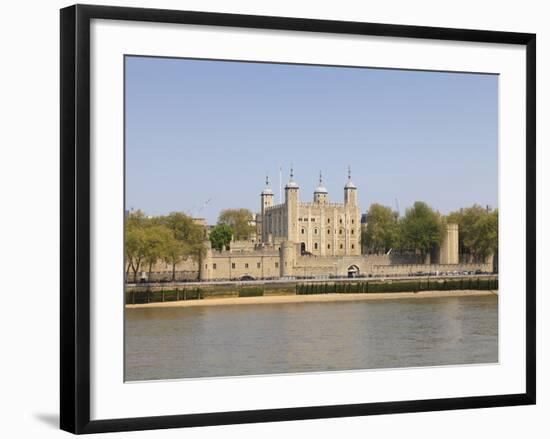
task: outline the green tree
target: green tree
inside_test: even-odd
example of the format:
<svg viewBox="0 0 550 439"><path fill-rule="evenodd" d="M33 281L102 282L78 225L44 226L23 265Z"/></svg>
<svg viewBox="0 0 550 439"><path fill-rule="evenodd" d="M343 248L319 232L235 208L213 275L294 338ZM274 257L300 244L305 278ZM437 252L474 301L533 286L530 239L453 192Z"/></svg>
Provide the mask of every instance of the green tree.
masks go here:
<svg viewBox="0 0 550 439"><path fill-rule="evenodd" d="M404 247L412 250L416 249L420 250L423 258L434 248L440 245L444 237L445 229L445 222L439 213L430 208L426 203L417 201L412 207L407 209L404 217L401 222L401 227Z"/></svg>
<svg viewBox="0 0 550 439"><path fill-rule="evenodd" d="M134 210L136 211L131 211L128 215L125 220L125 227L132 227L143 228L150 222L150 218L147 217L143 211L139 210Z"/></svg>
<svg viewBox="0 0 550 439"><path fill-rule="evenodd" d="M489 256L496 253L498 250L498 211L497 210L490 212L488 212L480 218L472 227L471 237L465 241L465 245L473 249L478 260L484 260Z"/></svg>
<svg viewBox="0 0 550 439"><path fill-rule="evenodd" d="M216 249L220 251L224 248L229 249L229 245L231 241L233 234L233 229L229 225L225 224L218 224L210 230L209 238L212 244L212 248Z"/></svg>
<svg viewBox="0 0 550 439"><path fill-rule="evenodd" d="M165 226L152 222L149 226L144 229L145 248L144 263L148 264L148 279L150 279L153 265L157 263L160 259L166 259L166 249L169 242L173 237L172 231Z"/></svg>
<svg viewBox="0 0 550 439"><path fill-rule="evenodd" d="M127 268L126 271L127 279L131 268L133 272L133 281L137 282L137 273L147 253L147 249L145 233L145 229L132 222L127 222L125 229L125 252Z"/></svg>
<svg viewBox="0 0 550 439"><path fill-rule="evenodd" d="M399 246L400 238L400 230L398 218L398 213L388 207L375 203L370 206L366 216L366 227L362 236L362 243L369 248L377 253L381 252L385 252L391 248Z"/></svg>
<svg viewBox="0 0 550 439"><path fill-rule="evenodd" d="M174 234L170 232L168 239L165 243L163 252L165 261L171 265L172 271L172 275L171 280L175 282L175 277L176 267L178 263L185 259L185 253L183 243L179 240L176 239Z"/></svg>
<svg viewBox="0 0 550 439"><path fill-rule="evenodd" d="M470 255L473 260L478 261L485 260L489 255L494 254L498 251L498 210L490 211L476 204L468 208L463 208L448 215L447 221L459 224L459 243L461 253Z"/></svg>
<svg viewBox="0 0 550 439"><path fill-rule="evenodd" d="M196 262L200 264L205 252L204 242L206 237L206 231L204 227L194 222L192 218L180 212L174 212L162 217L158 219L159 223L167 227L172 233L174 239L167 244L166 255L166 260L172 264L172 280L175 280L175 268L177 263L190 257Z"/></svg>
<svg viewBox="0 0 550 439"><path fill-rule="evenodd" d="M218 220L218 224L222 225L224 224L230 227L233 231L235 240L248 240L255 229L252 224L253 218L252 212L249 209L242 208L238 209L225 209L221 211Z"/></svg>

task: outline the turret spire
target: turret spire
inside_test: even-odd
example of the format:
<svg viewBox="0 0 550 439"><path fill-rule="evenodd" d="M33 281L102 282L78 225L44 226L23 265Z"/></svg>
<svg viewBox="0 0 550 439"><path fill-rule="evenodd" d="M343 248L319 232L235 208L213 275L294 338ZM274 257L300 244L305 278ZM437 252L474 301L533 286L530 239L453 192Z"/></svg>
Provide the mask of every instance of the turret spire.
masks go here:
<svg viewBox="0 0 550 439"><path fill-rule="evenodd" d="M293 165L291 162L290 173L290 177L289 181L285 187L285 189L292 188L298 188L298 186L296 182L294 180L294 174Z"/></svg>
<svg viewBox="0 0 550 439"><path fill-rule="evenodd" d="M319 174L319 184L317 188L315 190L314 194L322 193L324 194L328 193L327 189L326 188L323 184L322 172L320 169Z"/></svg>
<svg viewBox="0 0 550 439"><path fill-rule="evenodd" d="M269 178L269 176L266 172L265 187L263 191L262 190L262 195L273 195L273 193L270 187Z"/></svg>
<svg viewBox="0 0 550 439"><path fill-rule="evenodd" d="M348 165L348 180L345 186L345 189L356 189L356 187L353 183L351 179L351 167L352 166Z"/></svg>

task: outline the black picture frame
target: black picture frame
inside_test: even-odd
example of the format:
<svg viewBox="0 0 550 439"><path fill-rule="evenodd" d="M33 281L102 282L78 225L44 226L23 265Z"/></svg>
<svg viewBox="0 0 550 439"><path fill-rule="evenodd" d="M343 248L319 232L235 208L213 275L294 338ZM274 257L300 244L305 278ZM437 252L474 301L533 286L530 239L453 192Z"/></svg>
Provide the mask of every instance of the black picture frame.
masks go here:
<svg viewBox="0 0 550 439"><path fill-rule="evenodd" d="M536 151L536 34L353 22L184 11L102 6L75 5L60 10L60 58L61 202L61 238L60 363L60 425L62 429L77 434L166 428L281 421L396 413L417 412L535 404L536 398L536 267L536 206L535 169ZM91 19L122 20L316 32L509 44L526 46L526 163L527 167L526 228L526 358L525 393L501 395L324 406L144 417L137 418L90 420L90 141L90 23Z"/></svg>

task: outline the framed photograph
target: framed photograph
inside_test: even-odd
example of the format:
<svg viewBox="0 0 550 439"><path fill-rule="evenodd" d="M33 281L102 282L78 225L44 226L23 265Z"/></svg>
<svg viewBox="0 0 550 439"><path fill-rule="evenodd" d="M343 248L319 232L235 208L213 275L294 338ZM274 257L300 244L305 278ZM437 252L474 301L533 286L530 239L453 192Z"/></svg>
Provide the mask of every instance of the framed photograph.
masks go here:
<svg viewBox="0 0 550 439"><path fill-rule="evenodd" d="M535 404L535 34L166 10L75 5L61 10L61 426L73 434Z"/></svg>

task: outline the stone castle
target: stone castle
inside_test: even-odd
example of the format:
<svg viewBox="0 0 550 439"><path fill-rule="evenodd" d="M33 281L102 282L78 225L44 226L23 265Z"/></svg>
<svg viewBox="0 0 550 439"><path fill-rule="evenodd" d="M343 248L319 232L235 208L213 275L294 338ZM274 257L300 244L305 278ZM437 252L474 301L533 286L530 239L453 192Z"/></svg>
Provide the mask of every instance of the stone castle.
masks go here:
<svg viewBox="0 0 550 439"><path fill-rule="evenodd" d="M492 263L459 263L458 225L449 223L444 241L432 258L427 261L420 261L419 257L414 255L378 254L361 254L361 210L358 203L357 188L353 183L349 169L345 186L343 203L330 202L328 192L320 175L318 187L314 190L312 202L300 201L300 189L291 169L289 180L284 189L284 203L274 205L274 195L268 179L260 196L260 212L255 216L256 234L246 241L232 241L229 249L220 251L212 249L208 240L205 255L199 265L189 260L178 264L176 280L246 280L302 278L359 277L408 275L420 272L447 272L480 270L484 272L492 272ZM169 267L164 264L157 264L151 280L168 279L171 274Z"/></svg>

